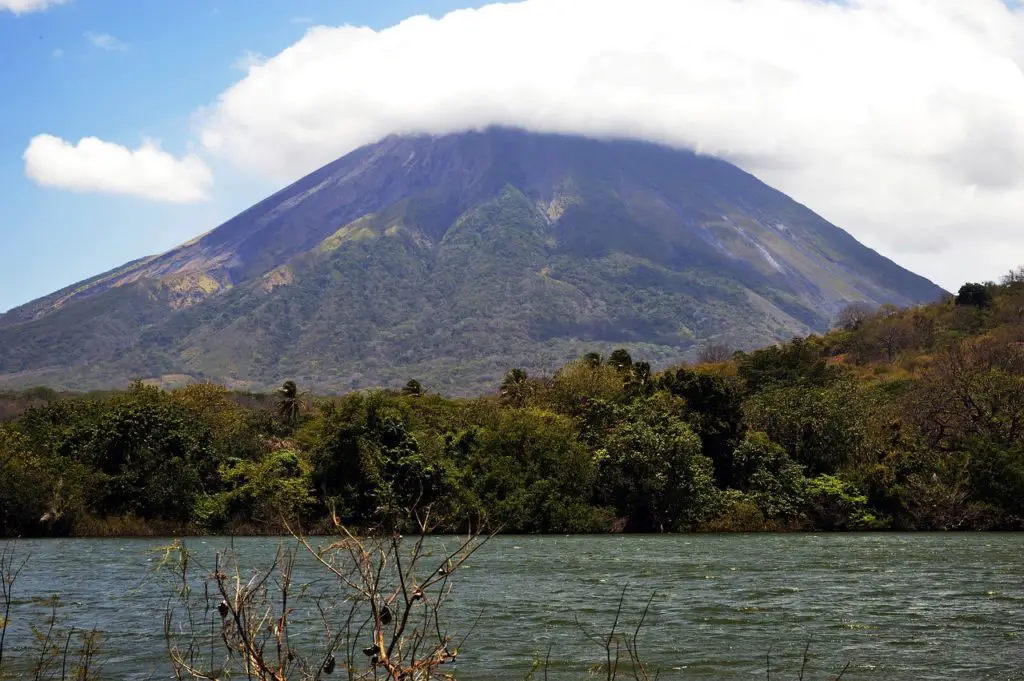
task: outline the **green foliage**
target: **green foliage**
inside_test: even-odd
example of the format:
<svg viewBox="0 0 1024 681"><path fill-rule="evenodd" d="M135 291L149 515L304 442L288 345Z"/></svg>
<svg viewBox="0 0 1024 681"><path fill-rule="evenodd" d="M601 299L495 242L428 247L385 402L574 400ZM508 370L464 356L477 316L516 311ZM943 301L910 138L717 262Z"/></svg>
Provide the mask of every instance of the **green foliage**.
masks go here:
<svg viewBox="0 0 1024 681"><path fill-rule="evenodd" d="M220 473L225 490L197 499L194 515L196 522L205 528L216 531L237 525L271 528L284 528L285 523L293 526L308 516L316 506L310 475L310 466L293 450L281 449L258 460L231 459L221 467Z"/></svg>
<svg viewBox="0 0 1024 681"><path fill-rule="evenodd" d="M734 477L737 487L747 493L749 499L754 502L765 519L781 521L784 525L801 520L804 514L804 508L807 497L806 483L802 466L792 461L783 449L771 441L764 433L750 432L733 453Z"/></svg>
<svg viewBox="0 0 1024 681"><path fill-rule="evenodd" d="M596 474L593 460L577 438L571 421L565 417L544 411L530 409L498 412L487 426L478 431L466 455L467 477L482 511L493 525L511 532L579 532L600 529L601 512L590 505Z"/></svg>
<svg viewBox="0 0 1024 681"><path fill-rule="evenodd" d="M534 391L534 387L525 371L519 368L512 368L505 376L501 385L501 397L510 405L516 407L522 407L526 405L528 399Z"/></svg>
<svg viewBox="0 0 1024 681"><path fill-rule="evenodd" d="M0 536L17 536L30 532L37 522L49 509L49 502L53 492L53 475L40 458L29 454L24 439L13 429L0 425Z"/></svg>
<svg viewBox="0 0 1024 681"><path fill-rule="evenodd" d="M837 379L842 371L838 367L829 365L826 361L821 343L813 338L807 339L799 338L785 344L775 345L749 353L740 353L737 364L737 373L744 382L748 393L756 393L780 385L805 385L810 387L827 385Z"/></svg>
<svg viewBox="0 0 1024 681"><path fill-rule="evenodd" d="M313 481L337 514L353 525L379 522L394 523L409 509L429 506L442 496L448 484L444 466L421 451L419 440L409 429L409 411L405 405L382 392L367 395L353 394L336 403L330 402L323 404L319 413L300 434L300 440L310 452L313 465Z"/></svg>
<svg viewBox="0 0 1024 681"><path fill-rule="evenodd" d="M293 428L298 424L302 409L301 395L295 382L290 380L284 382L278 392L278 413L281 419L288 427Z"/></svg>
<svg viewBox="0 0 1024 681"><path fill-rule="evenodd" d="M10 397L18 407L0 428L0 531L6 536L130 532L278 532L287 524L325 529L335 517L366 531L407 528L415 517L428 517L437 531L459 531L483 525L510 532L660 531L721 530L1017 529L1024 525L1024 337L1020 281L993 286L988 309L943 302L906 312L886 305L828 334L659 374L624 350L580 356L548 376L532 377L522 368L507 372L498 393L475 399L448 399L410 380L403 388L305 400L293 380L272 394L239 393L205 382L167 391L137 383L122 393L71 395L37 391ZM965 314L979 330L966 336ZM520 248L516 240L495 247Z"/></svg>
<svg viewBox="0 0 1024 681"><path fill-rule="evenodd" d="M71 436L78 446L72 457L98 471L100 483L96 492L95 507L99 515L134 515L145 519L188 520L193 504L199 495L216 487L218 462L209 426L156 389L139 385L123 395L113 399L97 424Z"/></svg>
<svg viewBox="0 0 1024 681"><path fill-rule="evenodd" d="M667 414L660 398L648 398L634 403L625 408L615 429L597 453L599 465L599 499L627 517L629 529L637 531L676 531L695 527L711 511L716 499L712 463L701 451L700 440L684 422Z"/></svg>
<svg viewBox="0 0 1024 681"><path fill-rule="evenodd" d="M703 453L710 457L714 463L717 482L722 487L730 487L735 485L733 454L745 429L743 409L743 396L741 386L734 377L706 371L698 371L684 368L664 373L660 385L672 394L685 400L685 410L686 420L701 439Z"/></svg>
<svg viewBox="0 0 1024 681"><path fill-rule="evenodd" d="M414 379L410 379L402 389L402 394L410 396L420 396L424 394L423 388L420 382Z"/></svg>
<svg viewBox="0 0 1024 681"><path fill-rule="evenodd" d="M623 398L626 384L621 373L609 364L594 364L583 361L568 364L556 373L546 393L545 397L552 407L562 413L577 417L583 416L593 402L598 401L610 403L617 402Z"/></svg>
<svg viewBox="0 0 1024 681"><path fill-rule="evenodd" d="M620 372L626 371L632 368L633 362L632 358L627 350L621 348L614 351L609 355L608 364Z"/></svg>
<svg viewBox="0 0 1024 681"><path fill-rule="evenodd" d="M967 283L960 288L955 300L957 306L967 306L981 308L986 308L992 306L992 295L990 291L990 287L984 284L976 283Z"/></svg>
<svg viewBox="0 0 1024 681"><path fill-rule="evenodd" d="M827 387L819 387L800 384L782 387L778 385L757 394L749 400L746 406L746 419L750 427L765 432L772 441L781 445L791 459L806 467L810 474L833 473L868 456L871 445L868 428L868 418L872 408L869 399L853 381L842 381Z"/></svg>
<svg viewBox="0 0 1024 681"><path fill-rule="evenodd" d="M655 389L656 385L652 372L650 364L646 362L638 362L631 365L625 380L625 388L627 393L634 398L651 395Z"/></svg>
<svg viewBox="0 0 1024 681"><path fill-rule="evenodd" d="M807 500L807 512L813 526L828 530L860 530L883 529L887 526L886 521L875 516L867 506L867 497L863 495L851 484L831 475L823 475L806 480L805 492Z"/></svg>
<svg viewBox="0 0 1024 681"><path fill-rule="evenodd" d="M982 500L998 509L1004 514L1003 523L1010 526L1024 526L1024 441L1019 440L1008 446L1001 446L991 440L983 439L975 439L966 444L967 468L973 498Z"/></svg>

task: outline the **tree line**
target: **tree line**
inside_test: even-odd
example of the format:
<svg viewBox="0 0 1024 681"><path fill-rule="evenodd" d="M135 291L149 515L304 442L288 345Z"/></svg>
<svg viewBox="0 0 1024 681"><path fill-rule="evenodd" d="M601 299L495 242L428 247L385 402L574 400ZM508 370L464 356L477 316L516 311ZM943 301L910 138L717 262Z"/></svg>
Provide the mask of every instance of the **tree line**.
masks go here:
<svg viewBox="0 0 1024 681"><path fill-rule="evenodd" d="M308 396L291 380L275 394L242 394L208 383L167 391L137 383L126 391L66 396L44 389L0 396L0 533L4 536L279 532L283 522L311 533L338 520L356 528L393 527L407 521L409 508L429 508L447 531L485 525L511 532L1017 529L1024 517L1024 269L996 283L969 284L945 301L910 309L852 304L842 311L833 331L749 352L732 352L722 343L703 348L700 362L657 372L623 348L605 357L591 352L547 377L509 370L497 393L473 399L447 399L411 379L404 388L326 397Z"/></svg>

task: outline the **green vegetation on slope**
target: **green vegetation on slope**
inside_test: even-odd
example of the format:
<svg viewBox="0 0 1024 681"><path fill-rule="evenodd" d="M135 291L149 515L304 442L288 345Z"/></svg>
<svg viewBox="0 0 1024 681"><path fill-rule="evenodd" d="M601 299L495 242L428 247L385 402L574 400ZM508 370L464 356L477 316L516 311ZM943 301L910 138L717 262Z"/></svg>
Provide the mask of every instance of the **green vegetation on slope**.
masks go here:
<svg viewBox="0 0 1024 681"><path fill-rule="evenodd" d="M709 363L656 372L624 351L588 353L547 377L532 377L519 368L506 373L499 394L473 399L445 399L411 379L401 391L359 392L332 398L309 398L291 381L274 395L239 394L209 383L168 391L137 384L126 392L70 396L40 390L3 397L7 422L0 426L0 534L17 535L181 531L277 531L283 519L314 530L335 516L354 526L393 525L408 507L430 505L450 530L485 520L510 532L541 532L811 529L962 529L1019 528L1024 511L1024 270L997 284L966 285L954 299L907 310L850 306L831 333L733 355L708 347Z"/></svg>
<svg viewBox="0 0 1024 681"><path fill-rule="evenodd" d="M606 353L624 345L659 369L695 355L700 345L719 341L744 350L826 329L841 305L856 300L907 305L937 299L939 288L888 261L791 199L722 161L653 145L495 130L461 135L390 139L321 169L201 237L163 255L143 260L0 316L0 387L44 385L65 389L125 388L135 377L167 385L210 380L243 390L268 390L290 378L317 392L400 386L412 375L449 395L470 395L494 389L509 366L547 374L591 349Z"/></svg>

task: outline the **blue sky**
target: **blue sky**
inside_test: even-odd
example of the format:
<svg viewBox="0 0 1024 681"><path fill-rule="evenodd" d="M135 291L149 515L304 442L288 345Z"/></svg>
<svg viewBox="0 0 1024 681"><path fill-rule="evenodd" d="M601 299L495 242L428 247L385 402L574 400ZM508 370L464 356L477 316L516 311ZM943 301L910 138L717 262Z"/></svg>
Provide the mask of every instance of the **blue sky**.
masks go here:
<svg viewBox="0 0 1024 681"><path fill-rule="evenodd" d="M234 64L248 51L272 55L300 39L311 23L365 25L382 28L418 13L442 14L451 9L479 4L466 0L219 0L76 0L41 11L16 15L0 9L0 223L0 312L140 256L165 250L219 224L277 187L279 182L220 173L210 201L191 205L156 203L140 198L103 194L85 194L38 186L25 176L23 154L32 136L46 132L72 141L91 135L135 149L145 138L159 139L164 150L180 156L194 143L194 113L244 75ZM89 34L119 41L101 48L90 41Z"/></svg>
<svg viewBox="0 0 1024 681"><path fill-rule="evenodd" d="M144 255L162 252L214 227L283 185L357 147L396 132L442 133L502 123L541 131L633 137L721 155L805 204L864 243L951 290L970 280L992 279L1024 261L1021 227L1024 182L1024 9L1001 0L843 0L534 0L489 4L482 0L0 0L0 312Z"/></svg>

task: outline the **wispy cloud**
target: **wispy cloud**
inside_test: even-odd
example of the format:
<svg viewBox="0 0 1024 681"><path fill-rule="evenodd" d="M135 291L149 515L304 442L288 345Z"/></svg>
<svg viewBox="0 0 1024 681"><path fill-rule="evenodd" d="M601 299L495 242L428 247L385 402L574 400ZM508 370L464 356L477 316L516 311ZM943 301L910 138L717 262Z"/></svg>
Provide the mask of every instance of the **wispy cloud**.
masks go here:
<svg viewBox="0 0 1024 681"><path fill-rule="evenodd" d="M0 0L0 11L9 11L17 15L27 13L44 10L50 7L68 2L68 0Z"/></svg>
<svg viewBox="0 0 1024 681"><path fill-rule="evenodd" d="M125 51L129 48L128 44L109 34L101 33L88 32L84 34L86 38L94 47L108 51Z"/></svg>
<svg viewBox="0 0 1024 681"><path fill-rule="evenodd" d="M52 57L56 59L58 59L62 58L65 54L64 50L60 48L57 48L52 51Z"/></svg>
<svg viewBox="0 0 1024 681"><path fill-rule="evenodd" d="M247 73L251 68L261 65L267 61L267 57L255 51L247 50L231 64L233 68Z"/></svg>

